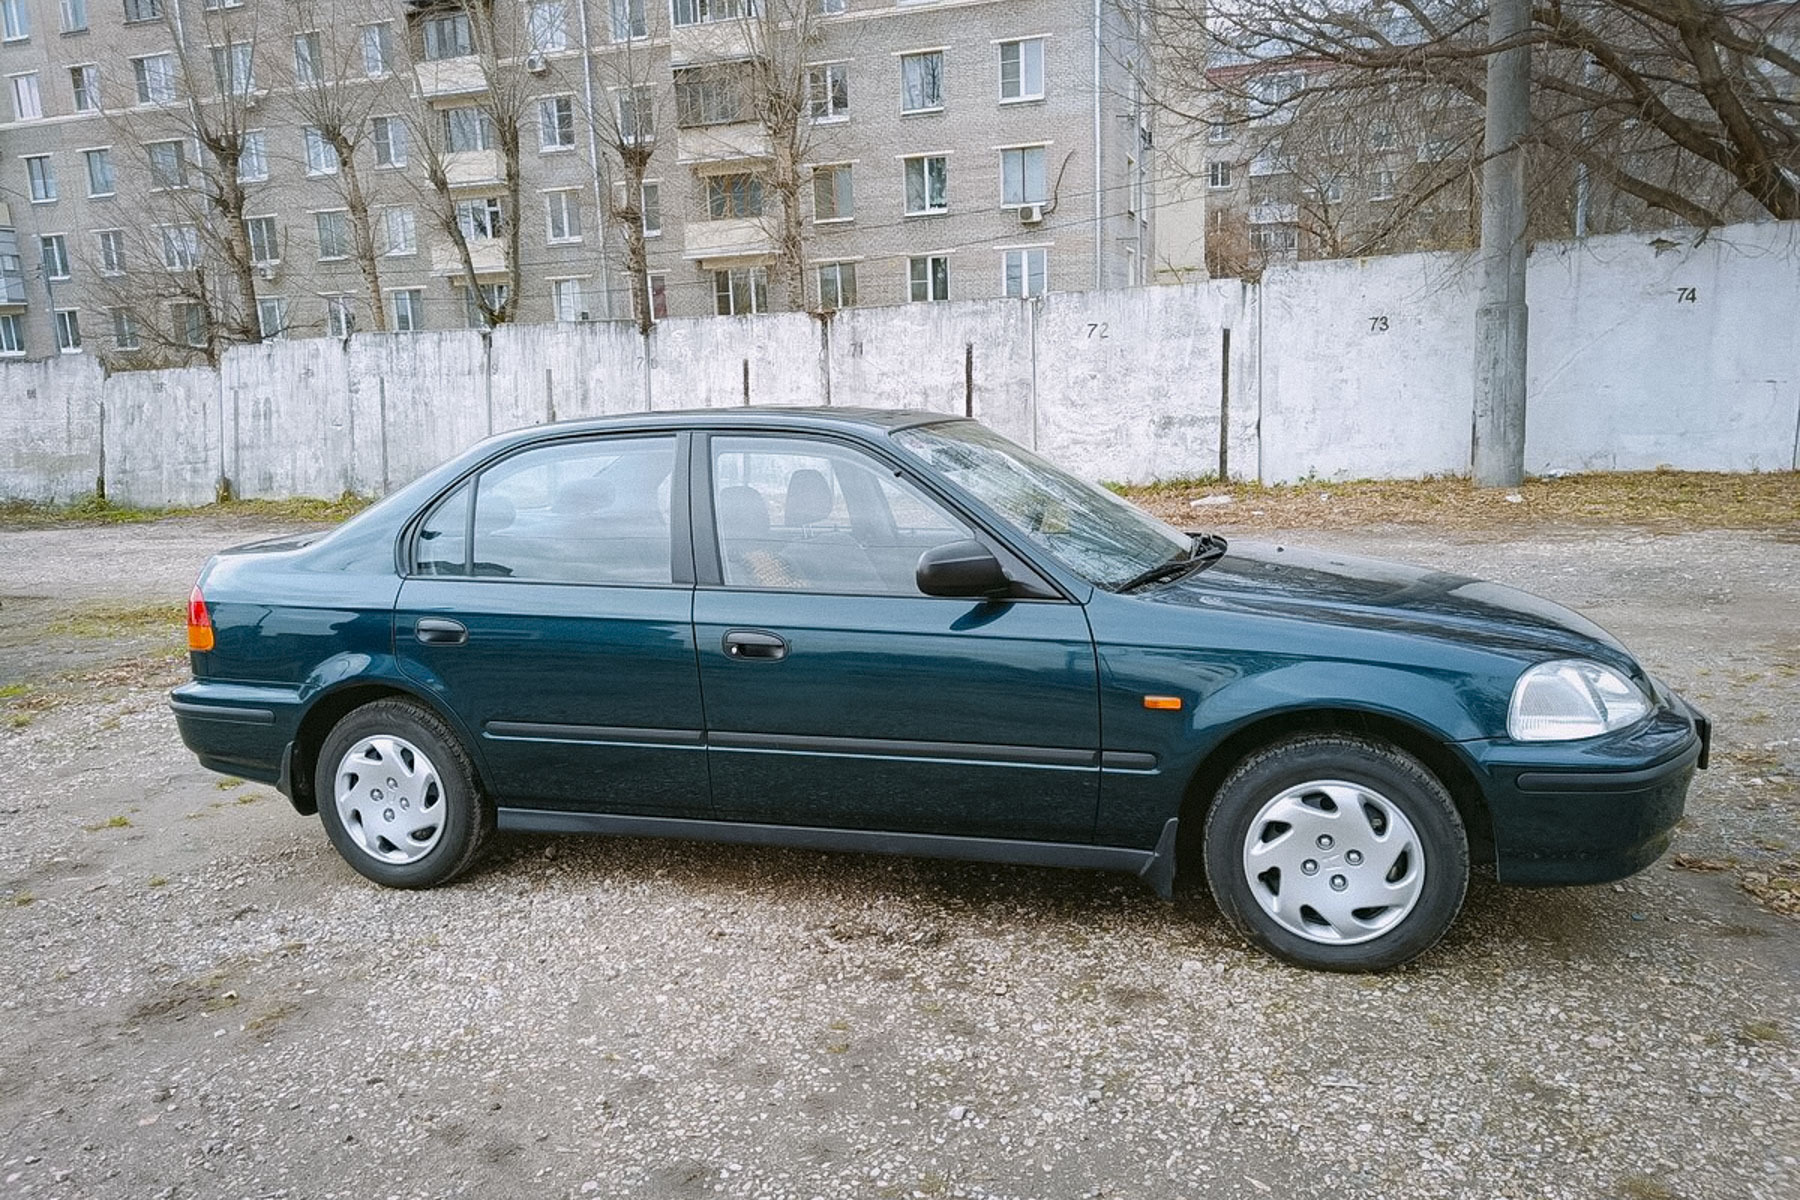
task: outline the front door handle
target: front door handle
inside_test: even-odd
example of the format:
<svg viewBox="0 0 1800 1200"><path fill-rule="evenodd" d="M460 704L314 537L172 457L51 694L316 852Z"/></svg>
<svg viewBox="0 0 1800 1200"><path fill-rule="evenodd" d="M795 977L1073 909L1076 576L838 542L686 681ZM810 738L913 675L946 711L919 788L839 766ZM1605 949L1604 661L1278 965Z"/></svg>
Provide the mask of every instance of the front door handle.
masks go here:
<svg viewBox="0 0 1800 1200"><path fill-rule="evenodd" d="M415 626L415 636L419 642L432 645L461 645L466 643L468 638L467 627L460 622L448 619L425 617L417 620Z"/></svg>
<svg viewBox="0 0 1800 1200"><path fill-rule="evenodd" d="M723 648L727 656L736 659L775 661L785 657L789 648L786 640L775 634L763 631L738 629L727 631L723 637Z"/></svg>

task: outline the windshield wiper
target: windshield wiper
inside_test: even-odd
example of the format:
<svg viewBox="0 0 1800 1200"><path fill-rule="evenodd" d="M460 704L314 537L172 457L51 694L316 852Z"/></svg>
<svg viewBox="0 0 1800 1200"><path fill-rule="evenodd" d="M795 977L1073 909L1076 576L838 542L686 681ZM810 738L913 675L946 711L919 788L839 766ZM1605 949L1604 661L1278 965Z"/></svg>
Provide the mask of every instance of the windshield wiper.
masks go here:
<svg viewBox="0 0 1800 1200"><path fill-rule="evenodd" d="M1114 590L1119 593L1126 593L1151 583L1174 578L1209 567L1226 553L1227 545L1225 538L1209 534L1192 534L1193 543L1186 557L1173 559L1146 570L1118 585Z"/></svg>

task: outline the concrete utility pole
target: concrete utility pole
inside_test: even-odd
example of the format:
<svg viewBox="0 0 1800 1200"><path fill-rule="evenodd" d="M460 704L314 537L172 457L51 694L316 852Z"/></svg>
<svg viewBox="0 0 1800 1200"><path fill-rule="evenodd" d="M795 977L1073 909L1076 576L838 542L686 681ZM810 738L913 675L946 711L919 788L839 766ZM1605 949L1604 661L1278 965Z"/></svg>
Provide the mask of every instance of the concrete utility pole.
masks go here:
<svg viewBox="0 0 1800 1200"><path fill-rule="evenodd" d="M1472 476L1477 487L1512 487L1523 481L1526 415L1527 323L1523 138L1529 122L1530 49L1523 45L1489 56L1482 195L1482 291L1478 311L1472 439ZM1489 45L1500 44L1524 32L1529 26L1530 0L1490 0Z"/></svg>

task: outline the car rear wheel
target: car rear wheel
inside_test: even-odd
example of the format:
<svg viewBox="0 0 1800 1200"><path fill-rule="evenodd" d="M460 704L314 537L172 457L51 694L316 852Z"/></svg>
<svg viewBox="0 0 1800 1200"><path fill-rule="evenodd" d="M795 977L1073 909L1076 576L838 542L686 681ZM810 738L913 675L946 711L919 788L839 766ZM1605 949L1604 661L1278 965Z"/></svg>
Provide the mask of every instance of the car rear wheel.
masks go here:
<svg viewBox="0 0 1800 1200"><path fill-rule="evenodd" d="M1426 951L1442 937L1460 910L1469 874L1467 838L1460 816L1442 782L1415 758L1387 744L1348 736L1310 735L1275 744L1248 758L1222 783L1206 821L1203 850L1209 886L1222 912L1246 937L1288 962L1314 969L1373 972L1403 963Z"/></svg>
<svg viewBox="0 0 1800 1200"><path fill-rule="evenodd" d="M332 730L321 749L314 776L320 814L330 840L350 866L370 879L389 887L424 888L450 881L475 861L495 823L493 811L456 736L435 713L412 701L393 699L374 702L349 712Z"/></svg>

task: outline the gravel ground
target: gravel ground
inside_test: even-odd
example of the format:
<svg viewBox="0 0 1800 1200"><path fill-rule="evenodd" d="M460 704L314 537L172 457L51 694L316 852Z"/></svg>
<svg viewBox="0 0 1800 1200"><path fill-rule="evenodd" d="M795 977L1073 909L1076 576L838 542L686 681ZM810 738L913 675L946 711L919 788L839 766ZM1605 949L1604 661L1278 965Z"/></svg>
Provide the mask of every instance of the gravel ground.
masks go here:
<svg viewBox="0 0 1800 1200"><path fill-rule="evenodd" d="M1656 867L1618 886L1522 893L1479 881L1445 945L1414 966L1377 978L1313 975L1282 967L1239 945L1202 896L1164 904L1129 880L1097 875L650 842L511 837L463 884L422 895L377 890L337 861L320 829L268 789L202 773L179 742L161 694L185 669L156 630L44 632L57 610L179 602L208 550L271 530L193 519L126 527L0 533L0 661L19 694L0 702L0 1087L0 1196L69 1197L1344 1197L1788 1198L1800 1193L1799 922L1758 909L1727 872ZM1800 847L1800 545L1765 534L1552 528L1497 538L1393 528L1294 535L1294 540L1482 573L1584 608L1713 714L1721 731L1715 768L1699 778L1677 851L1695 858L1771 863Z"/></svg>

